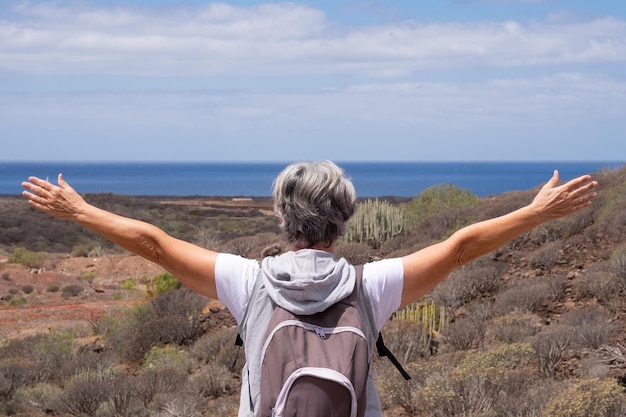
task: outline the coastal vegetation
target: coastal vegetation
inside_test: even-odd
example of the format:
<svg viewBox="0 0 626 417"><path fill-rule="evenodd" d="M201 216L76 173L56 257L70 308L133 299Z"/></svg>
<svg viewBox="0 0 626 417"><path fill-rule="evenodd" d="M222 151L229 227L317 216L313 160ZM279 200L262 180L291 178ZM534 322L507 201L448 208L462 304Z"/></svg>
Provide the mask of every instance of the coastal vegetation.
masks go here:
<svg viewBox="0 0 626 417"><path fill-rule="evenodd" d="M406 382L386 359L374 356L372 364L386 417L583 417L618 417L626 415L626 168L596 173L600 194L592 206L566 218L549 222L519 237L496 251L457 270L422 300L395 314L382 331L387 345L413 378ZM133 302L94 316L85 329L59 329L0 340L0 415L27 416L93 416L222 417L236 415L244 353L235 346L235 321L222 306L188 290L167 273L122 278L114 291L144 292ZM441 240L466 224L506 213L530 202L537 190L520 191L482 198L451 185L437 185L410 199L363 199L345 238L336 246L336 254L356 264L387 257L402 256ZM43 289L15 281L9 262L33 271L49 268L69 256L94 260L124 252L86 230L38 213L17 197L2 197L0 209L0 251L8 260L0 266L0 284L13 283L0 296L0 308L13 309L16 315L30 305L37 305L42 294L80 302L102 277L87 270L70 281L49 284ZM286 250L267 198L232 207L227 200L136 197L96 194L84 196L91 202L112 211L154 223L171 234L209 248L259 258Z"/></svg>

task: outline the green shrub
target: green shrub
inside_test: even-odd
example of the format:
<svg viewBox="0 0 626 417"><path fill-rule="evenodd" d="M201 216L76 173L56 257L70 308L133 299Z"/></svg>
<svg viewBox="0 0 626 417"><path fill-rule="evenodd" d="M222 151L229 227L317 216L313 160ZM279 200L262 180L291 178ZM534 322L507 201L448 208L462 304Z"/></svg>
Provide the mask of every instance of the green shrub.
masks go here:
<svg viewBox="0 0 626 417"><path fill-rule="evenodd" d="M152 294L157 295L161 294L180 288L182 284L175 276L168 272L165 272L154 277L150 285Z"/></svg>
<svg viewBox="0 0 626 417"><path fill-rule="evenodd" d="M96 272L94 271L86 271L88 272L83 272L80 277L80 280L83 282L92 283L96 277Z"/></svg>
<svg viewBox="0 0 626 417"><path fill-rule="evenodd" d="M616 381L611 379L604 380L592 379L576 381L573 386L561 393L548 404L545 411L545 417L622 417L626 411L626 401L624 397L624 389L618 385Z"/></svg>
<svg viewBox="0 0 626 417"><path fill-rule="evenodd" d="M518 368L528 366L535 356L535 352L531 345L526 343L516 343L512 344L502 344L485 352L471 351L464 358L459 365L459 368L471 372L476 372L491 368L499 370L514 370Z"/></svg>
<svg viewBox="0 0 626 417"><path fill-rule="evenodd" d="M460 188L450 184L438 184L428 188L409 202L407 206L407 217L410 222L417 222L427 217L441 212L447 210L465 207L476 207L481 200L469 190Z"/></svg>
<svg viewBox="0 0 626 417"><path fill-rule="evenodd" d="M462 227L477 220L479 214L476 210L481 200L471 192L449 184L440 184L427 189L410 201L406 206L406 213L407 223L413 231L427 240L438 240L448 236Z"/></svg>
<svg viewBox="0 0 626 417"><path fill-rule="evenodd" d="M134 288L136 285L136 280L131 278L124 280L121 283L122 288L129 290Z"/></svg>
<svg viewBox="0 0 626 417"><path fill-rule="evenodd" d="M49 254L45 252L37 252L31 251L23 247L21 247L16 249L10 257L9 255L8 262L11 263L15 263L23 265L30 268L41 268L44 261L48 259Z"/></svg>
<svg viewBox="0 0 626 417"><path fill-rule="evenodd" d="M157 367L168 368L175 368L185 372L189 372L193 364L185 351L177 347L171 346L166 346L162 347L154 346L145 354L142 366L145 368Z"/></svg>
<svg viewBox="0 0 626 417"><path fill-rule="evenodd" d="M9 305L13 307L21 306L27 303L27 299L26 298L22 296L12 298L9 302Z"/></svg>

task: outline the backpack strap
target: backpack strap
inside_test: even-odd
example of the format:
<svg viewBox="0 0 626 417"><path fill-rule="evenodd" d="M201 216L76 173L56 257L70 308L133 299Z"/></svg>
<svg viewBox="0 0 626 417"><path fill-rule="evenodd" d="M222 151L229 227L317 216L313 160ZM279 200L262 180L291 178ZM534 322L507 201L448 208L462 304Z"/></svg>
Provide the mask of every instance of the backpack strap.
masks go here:
<svg viewBox="0 0 626 417"><path fill-rule="evenodd" d="M410 380L411 376L406 371L394 355L385 345L381 332L378 332L378 337L376 341L376 346L379 356L386 356L398 370L405 380ZM365 306L368 321L369 321L372 334L374 336L377 332L375 325L370 299L364 285L361 285L361 297ZM355 269L357 276L357 282L362 283L363 265L357 265Z"/></svg>
<svg viewBox="0 0 626 417"><path fill-rule="evenodd" d="M406 371L397 359L393 354L386 346L383 340L382 334L383 333L379 332L377 342L376 340L376 345L379 356L386 356L398 370L405 380L410 380L411 377Z"/></svg>

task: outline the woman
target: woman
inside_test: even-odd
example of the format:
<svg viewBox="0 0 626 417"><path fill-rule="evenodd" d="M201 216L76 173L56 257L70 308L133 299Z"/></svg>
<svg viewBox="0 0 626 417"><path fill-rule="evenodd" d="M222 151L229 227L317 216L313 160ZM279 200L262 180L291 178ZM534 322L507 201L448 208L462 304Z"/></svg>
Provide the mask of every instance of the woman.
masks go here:
<svg viewBox="0 0 626 417"><path fill-rule="evenodd" d="M280 224L291 247L287 254L266 258L261 262L227 254L220 254L174 238L152 225L111 213L88 204L59 174L58 186L33 176L23 183L24 195L33 207L53 216L83 225L124 248L158 264L181 280L186 286L206 296L221 300L241 325L245 313L261 321L270 305L269 299L296 314L310 314L320 311L351 294L355 285L355 269L344 259L334 259L333 247L356 208L356 195L352 184L333 162L295 163L285 168L274 181L274 208ZM443 241L403 257L372 262L364 265L362 283L370 299L374 325L378 331L395 311L415 301L428 292L456 268L490 252L536 226L587 207L596 195L597 183L585 174L560 186L558 172L556 171L530 204L508 214L465 227ZM240 416L249 415L259 400L260 348L260 332L249 331L245 336L247 361L241 397ZM383 415L371 377L368 384L366 417ZM258 306L255 299L250 303L250 296L258 275L262 279L268 295Z"/></svg>

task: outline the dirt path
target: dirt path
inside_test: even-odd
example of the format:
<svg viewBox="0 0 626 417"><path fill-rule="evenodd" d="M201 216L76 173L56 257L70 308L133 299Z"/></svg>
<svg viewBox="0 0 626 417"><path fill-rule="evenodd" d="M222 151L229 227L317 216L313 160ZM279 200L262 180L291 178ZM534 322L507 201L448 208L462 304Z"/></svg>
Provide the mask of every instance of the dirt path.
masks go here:
<svg viewBox="0 0 626 417"><path fill-rule="evenodd" d="M37 305L33 306L28 305L19 307L0 307L0 339L26 336L57 329L80 329L87 328L104 313L120 308L128 307L141 302L141 299L129 299L123 300L88 301L79 303Z"/></svg>

